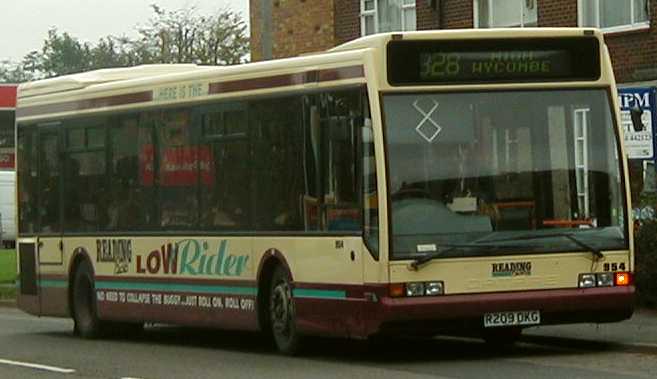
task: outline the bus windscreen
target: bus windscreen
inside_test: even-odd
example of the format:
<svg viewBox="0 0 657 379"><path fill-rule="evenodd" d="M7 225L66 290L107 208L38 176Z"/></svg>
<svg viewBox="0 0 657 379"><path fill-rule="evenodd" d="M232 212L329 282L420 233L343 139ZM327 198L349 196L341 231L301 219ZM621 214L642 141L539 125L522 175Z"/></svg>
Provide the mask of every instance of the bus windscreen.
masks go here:
<svg viewBox="0 0 657 379"><path fill-rule="evenodd" d="M526 81L530 82L590 80L597 80L600 76L600 61L598 40L594 38L583 37L579 38L557 39L449 40L441 41L416 40L412 41L394 40L388 43L387 56L388 81L392 86L413 85L463 84L499 83Z"/></svg>

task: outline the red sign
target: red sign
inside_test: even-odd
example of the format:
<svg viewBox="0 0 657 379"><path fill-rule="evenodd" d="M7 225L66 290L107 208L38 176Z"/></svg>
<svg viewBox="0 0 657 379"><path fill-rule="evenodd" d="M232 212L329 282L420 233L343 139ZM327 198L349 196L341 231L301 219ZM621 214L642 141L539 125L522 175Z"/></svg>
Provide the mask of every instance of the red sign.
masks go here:
<svg viewBox="0 0 657 379"><path fill-rule="evenodd" d="M0 85L0 108L16 108L16 91L17 87L14 85Z"/></svg>
<svg viewBox="0 0 657 379"><path fill-rule="evenodd" d="M15 169L15 154L13 153L0 153L0 169L2 170L6 169L13 170Z"/></svg>
<svg viewBox="0 0 657 379"><path fill-rule="evenodd" d="M197 184L198 173L200 172L201 176L201 183L207 186L212 186L214 181L214 166L211 149L207 146L196 147L187 146L183 147L174 147L165 149L160 160L160 186L193 186ZM153 169L154 150L152 145L145 145L142 150L139 161L140 161L141 180L143 185L148 186L153 185L154 174Z"/></svg>

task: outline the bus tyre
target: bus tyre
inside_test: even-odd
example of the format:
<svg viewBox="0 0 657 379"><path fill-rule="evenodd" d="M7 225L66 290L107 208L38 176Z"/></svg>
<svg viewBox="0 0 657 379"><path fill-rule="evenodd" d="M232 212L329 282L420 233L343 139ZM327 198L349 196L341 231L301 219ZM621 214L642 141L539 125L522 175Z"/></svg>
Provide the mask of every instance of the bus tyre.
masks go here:
<svg viewBox="0 0 657 379"><path fill-rule="evenodd" d="M75 333L81 337L90 339L100 337L104 328L103 322L98 319L95 290L93 276L91 266L88 261L83 261L78 267L75 273L73 288L73 315L75 326Z"/></svg>
<svg viewBox="0 0 657 379"><path fill-rule="evenodd" d="M274 341L279 351L288 355L294 355L298 350L300 343L300 337L297 331L296 324L296 315L291 286L290 279L286 271L279 265L273 273L270 287L269 312L271 330Z"/></svg>

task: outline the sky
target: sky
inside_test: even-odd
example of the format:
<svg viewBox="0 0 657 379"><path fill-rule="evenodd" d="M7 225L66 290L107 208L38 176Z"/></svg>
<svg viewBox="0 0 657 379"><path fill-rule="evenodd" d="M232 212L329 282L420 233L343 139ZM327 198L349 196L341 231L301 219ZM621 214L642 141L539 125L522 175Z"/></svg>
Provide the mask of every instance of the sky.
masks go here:
<svg viewBox="0 0 657 379"><path fill-rule="evenodd" d="M0 12L0 61L7 60L18 62L31 51L41 48L50 28L55 27L61 32L66 32L83 42L96 43L99 38L110 35L119 36L123 35L136 36L136 26L146 24L153 13L150 4L156 4L168 10L175 10L194 6L202 13L213 13L227 7L241 14L248 24L248 0L19 0L15 1L3 0Z"/></svg>

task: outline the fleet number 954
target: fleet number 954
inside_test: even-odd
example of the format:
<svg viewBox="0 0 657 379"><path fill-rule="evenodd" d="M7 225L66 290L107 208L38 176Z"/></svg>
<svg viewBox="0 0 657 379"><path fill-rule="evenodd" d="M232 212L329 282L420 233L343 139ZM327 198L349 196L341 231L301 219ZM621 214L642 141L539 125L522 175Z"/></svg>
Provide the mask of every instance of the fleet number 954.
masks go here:
<svg viewBox="0 0 657 379"><path fill-rule="evenodd" d="M608 263L604 263L603 266L603 270L606 271L624 271L626 270L626 266L625 262L621 262L619 263L615 262L612 262Z"/></svg>

